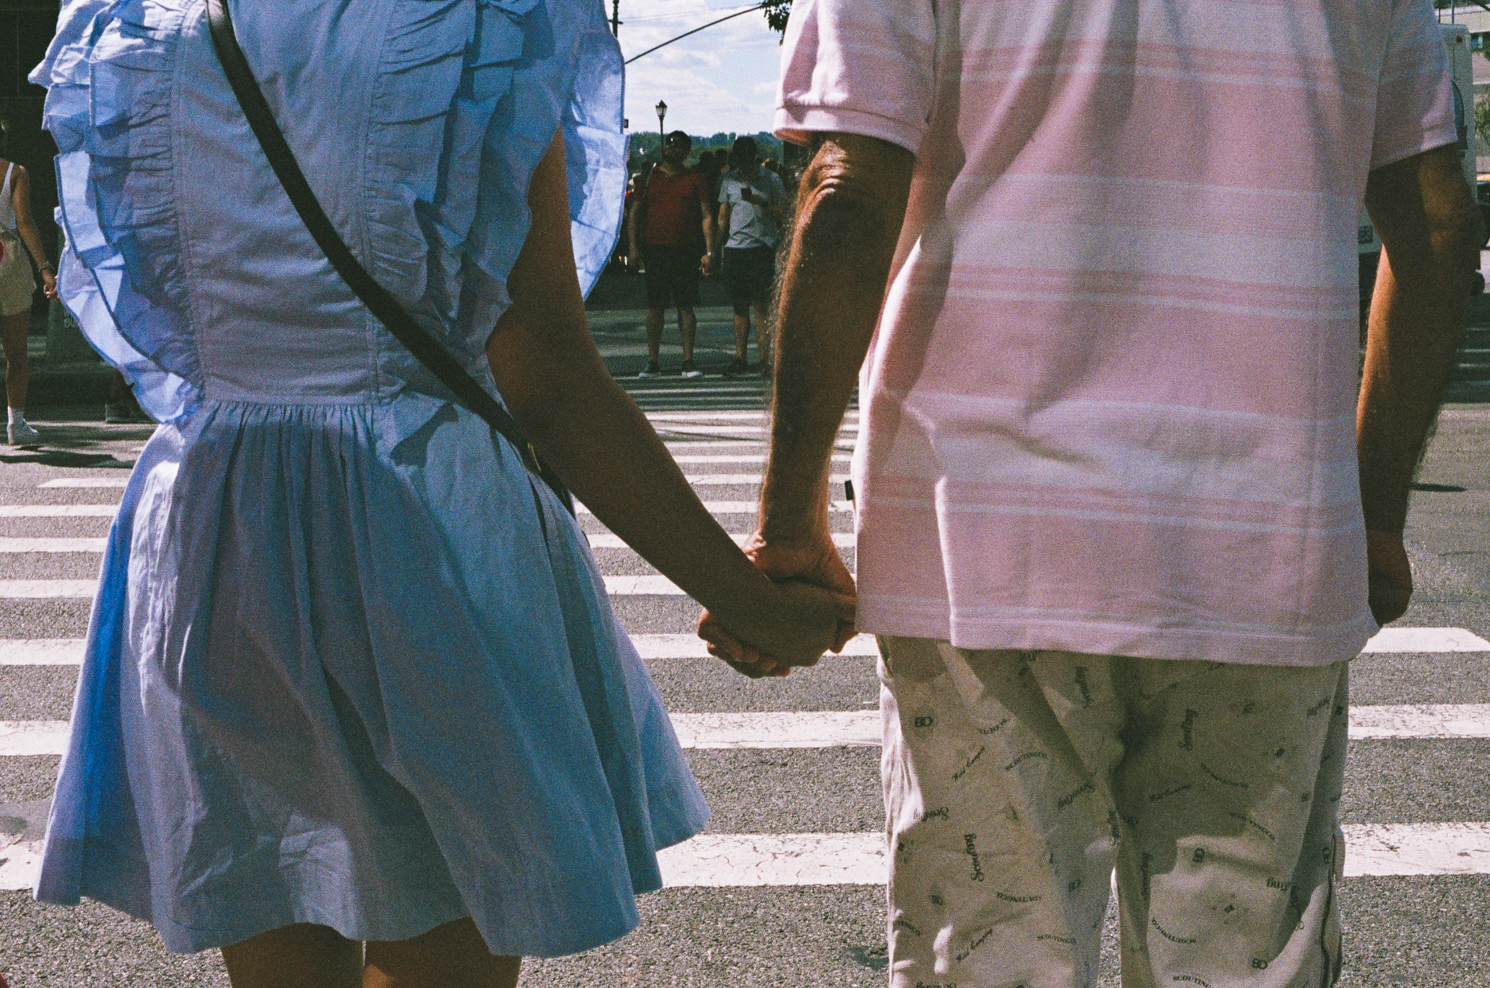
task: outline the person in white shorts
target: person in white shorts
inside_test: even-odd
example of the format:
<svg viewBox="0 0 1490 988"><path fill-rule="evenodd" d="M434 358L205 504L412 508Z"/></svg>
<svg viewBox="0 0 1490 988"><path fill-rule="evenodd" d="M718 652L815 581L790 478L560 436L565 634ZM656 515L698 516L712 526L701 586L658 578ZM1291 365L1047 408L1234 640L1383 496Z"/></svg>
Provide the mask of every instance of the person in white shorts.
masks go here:
<svg viewBox="0 0 1490 988"><path fill-rule="evenodd" d="M861 428L853 465L859 629L879 636L890 875L888 937L893 988L1090 988L1098 976L1100 927L1116 873L1124 987L1316 988L1334 983L1342 966L1338 895L1343 853L1337 818L1348 717L1346 665L1380 625L1405 613L1412 586L1403 540L1409 485L1455 358L1483 231L1460 161L1444 43L1427 0L1299 0L1285 4L976 3L971 0L800 0L786 30L776 134L813 147L780 296L772 442L750 554L768 575L852 589L829 527L829 457L857 378ZM1361 381L1357 376L1355 229L1363 199L1385 245ZM755 658L704 620L714 650L749 671Z"/></svg>
<svg viewBox="0 0 1490 988"><path fill-rule="evenodd" d="M0 331L6 359L5 379L8 410L7 439L12 446L38 443L40 436L24 418L29 374L27 339L32 301L35 285L31 267L33 258L41 271L47 298L56 298L55 269L45 254L29 209L29 181L26 170L21 166L0 158L0 258Z"/></svg>

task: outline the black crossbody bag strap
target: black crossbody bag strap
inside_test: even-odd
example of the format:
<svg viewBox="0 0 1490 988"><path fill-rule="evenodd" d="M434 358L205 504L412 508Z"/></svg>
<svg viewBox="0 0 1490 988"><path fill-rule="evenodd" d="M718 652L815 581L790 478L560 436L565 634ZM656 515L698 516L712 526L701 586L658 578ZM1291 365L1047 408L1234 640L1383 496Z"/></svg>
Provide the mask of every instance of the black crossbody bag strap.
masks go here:
<svg viewBox="0 0 1490 988"><path fill-rule="evenodd" d="M412 318L399 302L364 269L339 235L316 198L271 111L237 41L225 0L207 0L207 15L211 37L224 72L248 122L272 168L308 231L346 284L388 331L454 394L458 401L481 417L518 450L527 468L551 488L572 515L574 510L572 497L558 477L541 461L529 440L502 405L465 370L458 360Z"/></svg>

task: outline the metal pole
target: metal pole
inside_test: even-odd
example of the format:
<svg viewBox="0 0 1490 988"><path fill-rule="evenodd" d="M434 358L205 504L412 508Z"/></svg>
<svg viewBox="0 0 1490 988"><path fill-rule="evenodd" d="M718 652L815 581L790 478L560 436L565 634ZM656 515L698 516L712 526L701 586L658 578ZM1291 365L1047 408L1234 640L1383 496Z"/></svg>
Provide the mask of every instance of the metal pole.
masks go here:
<svg viewBox="0 0 1490 988"><path fill-rule="evenodd" d="M611 23L614 37L618 38L619 27L621 22L619 19L619 8L620 0L613 0L613 13Z"/></svg>

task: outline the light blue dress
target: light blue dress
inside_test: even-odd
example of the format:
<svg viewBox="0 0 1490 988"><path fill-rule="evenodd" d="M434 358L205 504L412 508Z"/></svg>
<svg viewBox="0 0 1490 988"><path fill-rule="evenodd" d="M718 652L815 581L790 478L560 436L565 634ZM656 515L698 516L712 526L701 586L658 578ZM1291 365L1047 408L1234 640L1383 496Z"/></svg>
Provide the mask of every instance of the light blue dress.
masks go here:
<svg viewBox="0 0 1490 988"><path fill-rule="evenodd" d="M323 923L354 939L400 940L469 914L495 953L554 956L616 939L638 922L634 894L660 887L655 851L697 833L707 814L653 684L609 607L599 572L575 523L505 441L447 395L348 291L305 231L253 139L213 54L200 0L71 0L35 81L47 87L67 246L60 272L63 298L93 344L131 379L142 406L163 423L140 456L110 536L36 895L66 905L86 895L153 922L172 951L201 951L294 922ZM504 285L528 228L525 189L557 126L565 133L576 262L588 290L616 241L625 173L620 56L597 0L239 0L232 8L242 47L324 207L366 267L495 392L482 346L507 301Z"/></svg>

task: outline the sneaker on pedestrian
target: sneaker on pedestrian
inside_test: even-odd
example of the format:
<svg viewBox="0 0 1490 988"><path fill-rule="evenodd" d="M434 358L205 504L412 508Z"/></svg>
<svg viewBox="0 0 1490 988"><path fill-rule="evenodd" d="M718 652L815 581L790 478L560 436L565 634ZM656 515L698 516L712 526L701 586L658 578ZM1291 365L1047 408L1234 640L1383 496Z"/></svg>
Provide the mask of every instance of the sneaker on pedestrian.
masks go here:
<svg viewBox="0 0 1490 988"><path fill-rule="evenodd" d="M736 358L724 371L724 376L735 376L748 373L749 368L747 362L742 359Z"/></svg>
<svg viewBox="0 0 1490 988"><path fill-rule="evenodd" d="M640 378L647 378L660 376L662 372L658 361L649 361L645 369L639 372L637 376Z"/></svg>
<svg viewBox="0 0 1490 988"><path fill-rule="evenodd" d="M7 432L9 445L16 446L38 445L41 440L40 434L28 423L22 418L9 422Z"/></svg>
<svg viewBox="0 0 1490 988"><path fill-rule="evenodd" d="M702 376L702 371L699 370L694 361L690 360L684 360L681 366L681 376L684 378L697 378Z"/></svg>

